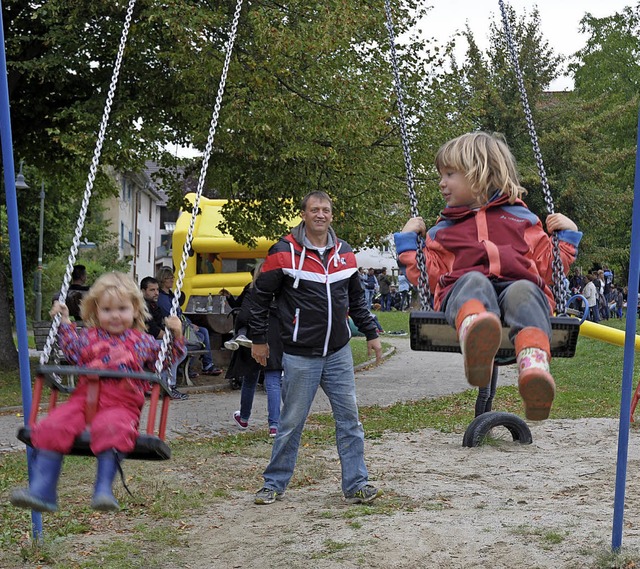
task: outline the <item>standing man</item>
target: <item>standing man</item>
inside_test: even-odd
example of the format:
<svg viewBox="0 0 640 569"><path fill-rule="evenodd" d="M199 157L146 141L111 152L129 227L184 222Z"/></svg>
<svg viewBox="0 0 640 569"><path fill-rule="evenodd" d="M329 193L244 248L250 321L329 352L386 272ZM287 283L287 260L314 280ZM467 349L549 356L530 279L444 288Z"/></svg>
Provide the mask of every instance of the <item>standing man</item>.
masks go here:
<svg viewBox="0 0 640 569"><path fill-rule="evenodd" d="M379 287L381 298L381 311L385 312L391 310L390 292L390 287L393 282L392 278L388 275L386 267L383 267L381 272L378 278Z"/></svg>
<svg viewBox="0 0 640 569"><path fill-rule="evenodd" d="M140 287L150 314L150 319L144 322L147 328L147 332L153 336L157 341L161 343L165 333L164 315L158 305L159 291L159 283L154 277L146 277L141 280ZM187 357L186 345L185 352L181 359L171 363L170 374L168 381L171 399L184 400L189 398L188 394L179 391L176 386L177 374L178 365Z"/></svg>
<svg viewBox="0 0 640 569"><path fill-rule="evenodd" d="M369 268L366 276L364 280L365 297L368 310L371 310L372 306L372 302L378 287L378 282L376 278L374 268Z"/></svg>
<svg viewBox="0 0 640 569"><path fill-rule="evenodd" d="M401 310L403 311L410 307L410 284L405 274L401 272L398 277L398 291L400 294L402 299L402 303Z"/></svg>
<svg viewBox="0 0 640 569"><path fill-rule="evenodd" d="M365 334L369 353L375 352L377 361L381 360L381 345L373 318L367 309L354 253L346 242L338 239L330 224L332 220L332 201L326 193L317 191L306 195L301 204L301 223L271 248L254 286L254 306L250 323L253 334L252 356L261 365L265 366L269 353L267 334L269 306L274 296L278 305L283 348L282 408L279 429L273 445L271 460L264 473L264 486L255 495L255 504L270 504L282 497L294 471L303 428L318 387L322 387L330 402L335 420L337 448L342 468L342 492L349 503L369 503L382 494L368 482L368 473L364 460L364 430L359 420L355 389L355 380L347 316L351 316L358 329Z"/></svg>
<svg viewBox="0 0 640 569"><path fill-rule="evenodd" d="M86 266L81 264L74 265L71 276L71 281L68 290L66 300L66 304L69 310L69 314L76 322L81 321L80 310L81 304L85 294L87 293L90 287L86 284L87 276ZM53 295L52 302L59 299L60 293Z"/></svg>

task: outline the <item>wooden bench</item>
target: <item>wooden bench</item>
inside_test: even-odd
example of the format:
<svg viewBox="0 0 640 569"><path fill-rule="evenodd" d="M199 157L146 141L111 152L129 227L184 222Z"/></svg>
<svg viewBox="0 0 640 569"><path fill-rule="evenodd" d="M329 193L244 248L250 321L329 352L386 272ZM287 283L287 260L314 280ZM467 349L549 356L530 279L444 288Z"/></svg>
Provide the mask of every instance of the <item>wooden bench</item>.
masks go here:
<svg viewBox="0 0 640 569"><path fill-rule="evenodd" d="M52 325L52 321L42 320L33 322L33 330L36 349L40 351L44 350L45 345ZM75 322L76 327L80 328L84 326L83 322ZM58 350L57 339L54 343L54 349Z"/></svg>

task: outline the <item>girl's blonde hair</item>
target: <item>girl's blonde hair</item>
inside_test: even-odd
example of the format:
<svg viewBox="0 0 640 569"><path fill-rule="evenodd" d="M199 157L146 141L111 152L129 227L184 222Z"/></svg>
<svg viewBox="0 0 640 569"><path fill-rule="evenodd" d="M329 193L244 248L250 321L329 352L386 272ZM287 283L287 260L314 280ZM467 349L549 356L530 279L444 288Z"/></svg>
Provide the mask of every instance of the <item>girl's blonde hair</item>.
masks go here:
<svg viewBox="0 0 640 569"><path fill-rule="evenodd" d="M82 300L81 309L81 318L87 326L99 327L99 322L97 316L97 303L105 294L118 298L131 300L134 310L134 319L132 327L142 331L146 330L145 323L150 317L145 300L140 289L130 276L120 272L110 272L102 275L96 280Z"/></svg>
<svg viewBox="0 0 640 569"><path fill-rule="evenodd" d="M487 202L496 190L509 197L509 201L512 205L518 197L519 199L528 192L520 184L514 157L505 141L497 136L484 132L475 132L465 134L447 142L438 151L435 161L436 168L441 173L448 168L464 174L471 187L472 192L482 202Z"/></svg>

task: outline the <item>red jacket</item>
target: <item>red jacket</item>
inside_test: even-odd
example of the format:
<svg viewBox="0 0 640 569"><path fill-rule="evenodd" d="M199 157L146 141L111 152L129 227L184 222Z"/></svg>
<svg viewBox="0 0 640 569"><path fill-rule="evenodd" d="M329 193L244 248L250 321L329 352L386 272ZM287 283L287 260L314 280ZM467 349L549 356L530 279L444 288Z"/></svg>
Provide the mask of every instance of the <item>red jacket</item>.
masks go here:
<svg viewBox="0 0 640 569"><path fill-rule="evenodd" d="M486 205L475 211L464 206L445 208L435 226L427 232L425 251L429 285L434 298L434 306L438 311L451 287L462 275L472 271L477 271L494 280L504 281L529 280L542 289L549 300L552 314L555 307L555 302L549 285L553 282L553 247L551 238L544 230L541 222L527 207L523 201L517 200L513 205L508 203L507 195L496 194ZM395 234L396 246L399 262L405 266L408 279L414 284L418 283L419 272L416 261L417 235L412 232ZM577 254L577 247L582 236L582 232L565 230L558 232L560 253L566 275Z"/></svg>

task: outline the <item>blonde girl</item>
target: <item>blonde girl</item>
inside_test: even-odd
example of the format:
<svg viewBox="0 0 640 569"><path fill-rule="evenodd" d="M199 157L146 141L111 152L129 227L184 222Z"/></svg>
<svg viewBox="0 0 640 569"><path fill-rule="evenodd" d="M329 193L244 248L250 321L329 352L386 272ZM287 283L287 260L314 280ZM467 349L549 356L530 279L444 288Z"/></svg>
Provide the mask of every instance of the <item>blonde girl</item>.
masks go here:
<svg viewBox="0 0 640 569"><path fill-rule="evenodd" d="M91 507L98 510L117 510L119 506L112 492L112 486L121 458L133 450L137 438L139 421L144 401L145 382L133 379L106 379L101 381L97 412L90 425L86 424L85 409L89 383L86 376L80 375L77 386L68 400L54 409L32 429L32 440L35 451L29 488L12 491L10 500L14 505L41 511L57 511L57 484L62 465L63 455L69 453L76 437L89 427L91 431L91 449L97 458L97 474ZM91 369L138 372L153 370L158 356L159 346L155 339L144 331L148 312L141 291L130 277L122 273L114 272L100 276L84 298L81 307L81 315L86 327L78 329L69 319L68 307L56 301L51 311L52 317L61 314L58 340L67 360L75 365ZM174 337L172 359L181 357L184 352L181 323L176 316L165 320Z"/></svg>

